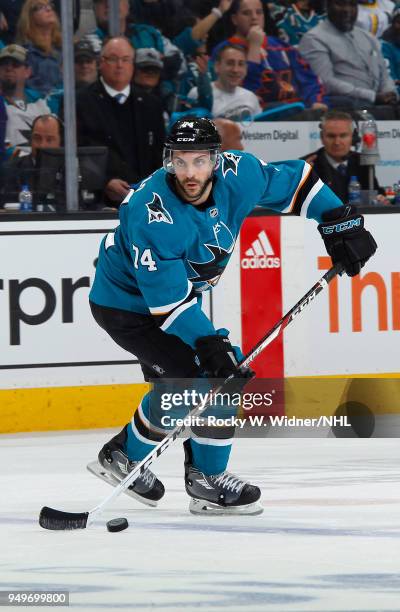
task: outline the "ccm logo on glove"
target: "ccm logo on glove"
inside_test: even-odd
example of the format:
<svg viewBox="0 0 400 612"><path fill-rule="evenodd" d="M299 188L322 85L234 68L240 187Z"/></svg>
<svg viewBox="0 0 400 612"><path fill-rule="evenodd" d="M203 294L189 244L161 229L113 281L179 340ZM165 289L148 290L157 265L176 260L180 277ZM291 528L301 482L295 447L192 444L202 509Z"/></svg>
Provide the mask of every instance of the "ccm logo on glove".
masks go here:
<svg viewBox="0 0 400 612"><path fill-rule="evenodd" d="M336 208L325 212L322 216L322 223L317 227L324 241L326 249L331 258L334 265L340 264L348 276L356 276L369 258L374 254L377 248L377 244L371 234L364 227L364 217L356 212L356 207L348 205Z"/></svg>
<svg viewBox="0 0 400 612"><path fill-rule="evenodd" d="M349 220L345 222L334 225L329 226L322 226L322 231L324 235L343 232L351 229L355 227L363 227L363 217L359 216L358 218Z"/></svg>

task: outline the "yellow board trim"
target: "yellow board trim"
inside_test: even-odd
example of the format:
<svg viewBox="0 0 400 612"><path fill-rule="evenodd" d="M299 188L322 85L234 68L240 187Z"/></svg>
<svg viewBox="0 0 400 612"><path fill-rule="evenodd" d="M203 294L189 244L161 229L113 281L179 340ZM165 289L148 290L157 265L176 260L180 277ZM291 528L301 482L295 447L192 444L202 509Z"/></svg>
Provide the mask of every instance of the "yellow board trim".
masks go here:
<svg viewBox="0 0 400 612"><path fill-rule="evenodd" d="M149 387L146 383L123 385L107 385L80 387L62 387L0 390L0 433L64 430L73 430L122 426L131 420L133 412L138 405L143 395L148 391Z"/></svg>
<svg viewBox="0 0 400 612"><path fill-rule="evenodd" d="M294 416L300 418L317 418L321 416L334 416L339 407L344 406L350 402L364 405L375 415L400 414L400 375L394 375L376 376L356 375L352 377L299 377L287 378L284 383L285 411L286 416L290 417Z"/></svg>
<svg viewBox="0 0 400 612"><path fill-rule="evenodd" d="M121 426L129 422L142 397L149 389L149 385L145 383L136 384L71 387L60 387L0 390L0 433L9 433L39 431L74 430L113 427ZM287 416L305 417L315 417L334 414L337 407L347 399L364 401L364 397L359 397L359 383L353 383L354 397L348 397L348 387L350 380L371 379L371 386L366 382L362 384L361 395L366 393L374 414L400 413L400 374L396 373L349 376L299 377L289 377L285 379L285 412Z"/></svg>

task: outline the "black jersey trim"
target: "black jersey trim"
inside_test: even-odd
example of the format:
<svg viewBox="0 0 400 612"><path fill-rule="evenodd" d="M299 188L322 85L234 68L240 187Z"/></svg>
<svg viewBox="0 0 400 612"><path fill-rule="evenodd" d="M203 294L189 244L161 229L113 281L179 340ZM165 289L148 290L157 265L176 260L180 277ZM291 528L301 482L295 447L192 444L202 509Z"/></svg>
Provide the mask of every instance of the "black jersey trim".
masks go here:
<svg viewBox="0 0 400 612"><path fill-rule="evenodd" d="M158 326L165 331L173 321L178 316L179 316L180 312L194 305L193 299L197 301L196 293L193 287L186 298L177 304L172 309L165 313L152 313L155 321ZM178 315L176 312L179 308L179 312L180 311ZM169 322L170 317L173 319Z"/></svg>
<svg viewBox="0 0 400 612"><path fill-rule="evenodd" d="M161 441L165 438L166 432L162 434L150 429L141 419L139 413L137 409L133 417L133 421L136 428L140 436L152 442L156 442L157 443Z"/></svg>
<svg viewBox="0 0 400 612"><path fill-rule="evenodd" d="M302 178L293 197L290 208L288 212L290 212L295 215L300 216L303 205L310 193L313 188L317 183L320 179L316 173L311 166L305 162L305 166Z"/></svg>

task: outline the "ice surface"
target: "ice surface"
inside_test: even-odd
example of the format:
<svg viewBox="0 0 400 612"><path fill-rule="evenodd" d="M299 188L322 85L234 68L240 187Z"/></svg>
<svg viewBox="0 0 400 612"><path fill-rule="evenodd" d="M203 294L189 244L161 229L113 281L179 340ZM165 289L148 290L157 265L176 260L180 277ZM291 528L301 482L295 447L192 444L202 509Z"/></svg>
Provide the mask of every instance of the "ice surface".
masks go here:
<svg viewBox="0 0 400 612"><path fill-rule="evenodd" d="M94 459L100 447L114 432L110 430L10 435L0 435L0 589L69 589L71 608L86 610L118 610L291 611L370 611L391 612L400 610L400 446L397 439L239 439L234 447L230 469L260 485L263 491L264 514L256 517L194 517L188 513L188 499L183 487L183 448L179 440L152 466L168 491L157 509L147 508L122 494L88 530L72 532L49 532L38 527L38 514L43 504L69 511L86 511L97 505L112 489L85 470L86 463ZM106 520L124 516L129 519L130 529L114 534L106 531Z"/></svg>

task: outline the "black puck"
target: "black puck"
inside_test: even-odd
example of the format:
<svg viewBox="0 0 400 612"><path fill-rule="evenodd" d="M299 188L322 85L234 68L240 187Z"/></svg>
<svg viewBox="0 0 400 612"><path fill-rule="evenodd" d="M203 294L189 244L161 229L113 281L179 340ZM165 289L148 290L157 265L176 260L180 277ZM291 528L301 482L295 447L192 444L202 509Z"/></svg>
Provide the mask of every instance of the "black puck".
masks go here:
<svg viewBox="0 0 400 612"><path fill-rule="evenodd" d="M127 519L125 518L117 518L111 520L107 522L107 530L110 532L118 532L127 529L129 525Z"/></svg>

